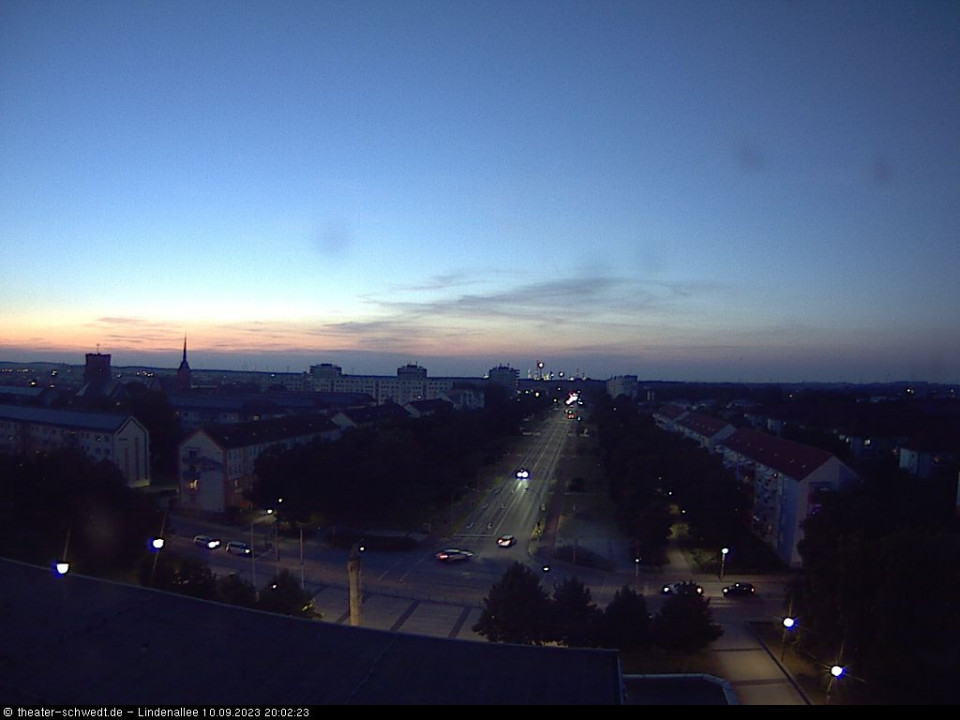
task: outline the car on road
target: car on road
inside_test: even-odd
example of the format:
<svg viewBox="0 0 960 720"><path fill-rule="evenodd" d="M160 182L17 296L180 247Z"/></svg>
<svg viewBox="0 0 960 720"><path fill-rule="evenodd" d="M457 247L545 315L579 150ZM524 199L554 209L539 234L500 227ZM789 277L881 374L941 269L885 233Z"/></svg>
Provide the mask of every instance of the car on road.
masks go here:
<svg viewBox="0 0 960 720"><path fill-rule="evenodd" d="M473 555L473 553L461 549L449 548L439 551L435 556L437 560L443 562L456 562L469 560Z"/></svg>
<svg viewBox="0 0 960 720"><path fill-rule="evenodd" d="M752 583L744 582L737 582L729 586L723 588L723 595L727 596L753 597L756 593L756 588Z"/></svg>
<svg viewBox="0 0 960 720"><path fill-rule="evenodd" d="M662 587L662 594L667 595L684 596L703 595L703 588L693 580L683 581L671 584L667 584Z"/></svg>
<svg viewBox="0 0 960 720"><path fill-rule="evenodd" d="M215 549L221 545L221 539L215 538L205 535L196 535L193 540L194 544L200 547L203 547L207 549Z"/></svg>
<svg viewBox="0 0 960 720"><path fill-rule="evenodd" d="M518 468L515 475L517 479L529 479L530 473L528 469L524 467L520 467L522 468Z"/></svg>
<svg viewBox="0 0 960 720"><path fill-rule="evenodd" d="M245 543L237 541L231 541L226 544L226 552L230 554L248 556L252 554L252 549Z"/></svg>
<svg viewBox="0 0 960 720"><path fill-rule="evenodd" d="M501 536L497 538L497 546L504 548L508 548L512 546L517 542L515 536L508 534Z"/></svg>

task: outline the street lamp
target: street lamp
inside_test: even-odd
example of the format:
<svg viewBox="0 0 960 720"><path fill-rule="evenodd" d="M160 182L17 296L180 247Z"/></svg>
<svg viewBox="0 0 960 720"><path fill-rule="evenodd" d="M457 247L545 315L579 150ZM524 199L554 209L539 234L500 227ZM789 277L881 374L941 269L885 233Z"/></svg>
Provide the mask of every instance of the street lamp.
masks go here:
<svg viewBox="0 0 960 720"><path fill-rule="evenodd" d="M846 668L838 664L834 664L829 668L830 678L826 694L825 704L829 704L831 695L835 682L845 674Z"/></svg>
<svg viewBox="0 0 960 720"><path fill-rule="evenodd" d="M303 529L304 528L300 527L300 555L301 577L301 590L305 589L305 575L304 560Z"/></svg>
<svg viewBox="0 0 960 720"><path fill-rule="evenodd" d="M275 541L276 551L276 559L279 564L280 558L280 544L279 540L280 518L280 507L283 501L283 497L277 499L277 509L269 509L268 513L273 514L274 518Z"/></svg>
<svg viewBox="0 0 960 720"><path fill-rule="evenodd" d="M634 558L635 568L635 579L638 580L639 578L639 567L641 560L642 559L638 556Z"/></svg>
<svg viewBox="0 0 960 720"><path fill-rule="evenodd" d="M256 578L255 557L254 532L254 520L251 520L251 535L250 550L252 581L255 591L255 597L258 602L259 600L259 591L257 588Z"/></svg>
<svg viewBox="0 0 960 720"><path fill-rule="evenodd" d="M722 582L725 568L726 557L729 552L729 548L724 546L721 550L721 562L719 576L719 578Z"/></svg>
<svg viewBox="0 0 960 720"><path fill-rule="evenodd" d="M164 547L165 541L164 536L167 517L167 513L164 512L163 518L159 535L151 538L149 545L150 551L154 553L153 563L151 568L150 585L153 586L159 552Z"/></svg>
<svg viewBox="0 0 960 720"><path fill-rule="evenodd" d="M837 654L837 659L835 663L831 665L829 669L830 677L828 684L824 703L829 704L832 692L836 681L846 674L846 668L841 664L844 652L846 637L841 642L839 650Z"/></svg>
<svg viewBox="0 0 960 720"><path fill-rule="evenodd" d="M795 627L796 619L790 616L786 616L782 620L783 629L781 639L781 651L780 656L781 662L784 658L785 652L785 645L787 634Z"/></svg>
<svg viewBox="0 0 960 720"><path fill-rule="evenodd" d="M69 562L67 560L67 555L72 527L72 521L66 533L64 550L62 555L62 559L55 563L54 568L59 576L64 576L69 572L70 566Z"/></svg>

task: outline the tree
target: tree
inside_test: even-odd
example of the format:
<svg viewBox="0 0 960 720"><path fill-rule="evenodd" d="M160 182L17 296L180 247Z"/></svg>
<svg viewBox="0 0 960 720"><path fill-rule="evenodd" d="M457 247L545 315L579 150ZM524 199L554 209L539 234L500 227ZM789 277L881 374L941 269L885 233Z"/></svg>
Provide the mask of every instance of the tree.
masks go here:
<svg viewBox="0 0 960 720"><path fill-rule="evenodd" d="M175 582L179 564L165 552L154 555L144 556L138 568L138 579L142 586L171 591L176 591Z"/></svg>
<svg viewBox="0 0 960 720"><path fill-rule="evenodd" d="M664 649L677 651L683 653L693 653L703 649L723 634L722 628L713 621L708 599L700 595L673 595L665 601L653 622L654 638L656 645Z"/></svg>
<svg viewBox="0 0 960 720"><path fill-rule="evenodd" d="M216 595L219 601L229 604L252 608L256 606L256 590L253 584L234 573L217 579Z"/></svg>
<svg viewBox="0 0 960 720"><path fill-rule="evenodd" d="M300 617L309 617L313 616L312 595L300 587L300 583L288 569L281 569L261 592L256 607L264 611Z"/></svg>
<svg viewBox="0 0 960 720"><path fill-rule="evenodd" d="M557 585L554 591L550 617L549 637L559 643L568 647L596 647L598 643L598 632L602 611L593 603L590 590L578 578L567 578Z"/></svg>
<svg viewBox="0 0 960 720"><path fill-rule="evenodd" d="M531 570L518 562L514 562L491 588L489 594L483 601L482 614L472 629L492 642L534 645L542 645L546 638L547 618L550 607L550 598L540 585L539 577Z"/></svg>
<svg viewBox="0 0 960 720"><path fill-rule="evenodd" d="M647 646L651 641L651 617L648 611L645 597L625 585L616 594L604 610L600 623L600 630L598 638L602 647L613 648L628 652Z"/></svg>
<svg viewBox="0 0 960 720"><path fill-rule="evenodd" d="M191 558L184 558L180 560L180 565L174 576L172 589L176 592L193 597L205 599L214 599L216 592L216 580L210 568L205 562Z"/></svg>
<svg viewBox="0 0 960 720"><path fill-rule="evenodd" d="M873 687L883 688L889 702L899 704L926 702L956 704L958 692L953 681L960 656L960 625L955 598L960 591L960 573L956 571L960 540L955 521L937 513L935 502L918 502L924 491L915 484L905 493L903 485L882 477L858 490L827 496L818 512L806 519L800 549L805 568L795 587L795 611L804 621L797 641L814 656L831 657L842 644L845 660Z"/></svg>

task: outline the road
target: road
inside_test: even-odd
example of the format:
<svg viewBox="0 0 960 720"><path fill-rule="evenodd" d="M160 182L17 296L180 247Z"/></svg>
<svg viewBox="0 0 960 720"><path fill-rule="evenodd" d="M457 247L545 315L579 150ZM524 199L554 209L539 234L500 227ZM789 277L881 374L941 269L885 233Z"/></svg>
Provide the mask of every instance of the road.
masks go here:
<svg viewBox="0 0 960 720"><path fill-rule="evenodd" d="M361 625L378 629L478 641L486 641L471 629L480 616L483 599L511 562L520 561L543 575L545 589L573 575L585 583L597 605L603 608L625 584L644 594L651 613L656 613L663 599L659 589L665 584L694 577L686 560L678 550L671 551L670 569L662 573L641 572L630 560L626 551L616 554L620 561L612 572L567 565L551 558L556 540L558 507L552 482L574 424L561 412L554 412L525 436L511 465L503 464L489 490L479 496L457 534L410 552L363 553L361 574L363 594ZM217 575L236 573L261 587L281 568L291 571L313 595L316 610L329 622L350 623L347 566L349 552L329 547L312 537L280 539L278 552L271 518L265 515L252 525L243 529L180 516L173 517L169 551L205 559ZM770 620L780 614L784 577L728 577L724 580L696 577L710 599L714 618L725 630L712 649L724 678L732 684L740 704L809 704L774 656L749 630L749 620ZM201 533L246 542L256 548L253 556L245 558L194 546L192 536ZM736 580L749 580L759 587L758 598L729 599L722 596L722 586ZM456 547L475 553L467 562L439 563L433 554L442 547ZM602 531L578 541L602 554L608 554L612 542L623 542ZM499 548L495 539L502 534L514 534L520 542L509 548ZM531 472L528 479L517 479L516 470L522 466ZM537 527L545 534L537 540Z"/></svg>

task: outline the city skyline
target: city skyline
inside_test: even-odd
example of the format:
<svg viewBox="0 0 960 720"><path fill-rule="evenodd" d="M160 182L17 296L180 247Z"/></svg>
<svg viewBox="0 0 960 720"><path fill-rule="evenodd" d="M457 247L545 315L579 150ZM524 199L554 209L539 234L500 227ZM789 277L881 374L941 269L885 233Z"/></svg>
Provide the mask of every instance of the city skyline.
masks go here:
<svg viewBox="0 0 960 720"><path fill-rule="evenodd" d="M350 374L387 374L409 362L436 376L477 376L501 364L526 372L537 364L594 378L633 375L649 380L739 382L960 382L960 205L960 93L960 6L953 2L635 2L297 2L103 2L93 6L11 0L0 9L0 91L6 99L0 125L0 249L0 361L77 363L100 347L119 366L175 367L186 335L191 367L293 373L329 361Z"/></svg>

